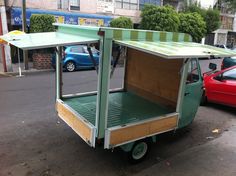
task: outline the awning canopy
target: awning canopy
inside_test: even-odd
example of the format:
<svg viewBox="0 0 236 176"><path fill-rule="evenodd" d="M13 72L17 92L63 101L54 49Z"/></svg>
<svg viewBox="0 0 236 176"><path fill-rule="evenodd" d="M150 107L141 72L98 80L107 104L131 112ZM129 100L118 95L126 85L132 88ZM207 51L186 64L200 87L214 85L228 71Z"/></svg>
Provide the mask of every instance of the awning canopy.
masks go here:
<svg viewBox="0 0 236 176"><path fill-rule="evenodd" d="M125 46L142 51L155 55L165 58L171 59L192 58L204 58L212 56L219 57L227 57L236 56L236 52L229 50L219 48L201 44L190 42L175 42L171 41L171 42L150 41L141 41L123 40L125 41L119 40L115 40L115 42L121 45Z"/></svg>
<svg viewBox="0 0 236 176"><path fill-rule="evenodd" d="M98 39L93 37L81 36L79 35L67 34L59 32L47 32L43 33L35 33L29 34L15 35L1 36L0 38L7 42L8 43L24 50L28 50L37 49L47 48L59 46L63 46L81 44L86 43L94 43L98 41Z"/></svg>

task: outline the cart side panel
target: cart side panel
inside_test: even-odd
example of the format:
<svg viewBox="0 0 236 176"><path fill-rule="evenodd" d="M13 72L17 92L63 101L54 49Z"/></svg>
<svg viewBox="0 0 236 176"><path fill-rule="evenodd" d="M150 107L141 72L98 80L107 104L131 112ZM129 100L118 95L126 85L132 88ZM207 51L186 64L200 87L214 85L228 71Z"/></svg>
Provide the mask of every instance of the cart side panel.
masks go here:
<svg viewBox="0 0 236 176"><path fill-rule="evenodd" d="M95 147L95 127L94 127L84 120L70 108L61 101L57 101L56 105L56 109L58 113L58 116L70 126L83 140L91 146Z"/></svg>
<svg viewBox="0 0 236 176"><path fill-rule="evenodd" d="M170 60L164 59L153 55L129 48L128 50L127 69L125 80L125 87L128 91L132 91L140 96L141 96L150 100L164 105L173 107L174 110L177 103L180 81L180 71L183 64L183 59Z"/></svg>
<svg viewBox="0 0 236 176"><path fill-rule="evenodd" d="M179 114L175 113L166 117L159 117L148 121L130 125L123 127L117 127L111 128L107 130L107 137L105 140L105 147L108 148L112 148L116 146L118 146L140 139L157 134L163 133L177 128L178 120L178 115Z"/></svg>

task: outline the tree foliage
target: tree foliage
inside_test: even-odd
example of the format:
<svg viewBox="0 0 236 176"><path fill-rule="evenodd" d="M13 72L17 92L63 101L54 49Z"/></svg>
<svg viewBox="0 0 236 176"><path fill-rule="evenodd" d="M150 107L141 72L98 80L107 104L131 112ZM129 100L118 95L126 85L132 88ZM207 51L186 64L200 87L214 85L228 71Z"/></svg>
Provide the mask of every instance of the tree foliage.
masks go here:
<svg viewBox="0 0 236 176"><path fill-rule="evenodd" d="M236 1L234 0L224 0L225 2L229 4L229 5L232 9L236 10Z"/></svg>
<svg viewBox="0 0 236 176"><path fill-rule="evenodd" d="M178 16L178 14L173 7L169 6L157 6L148 4L143 7L141 14L142 19L140 24L140 28L145 29L151 30L166 31L177 32L180 22Z"/></svg>
<svg viewBox="0 0 236 176"><path fill-rule="evenodd" d="M125 28L132 29L133 27L133 23L131 19L127 17L118 17L120 18L116 18L111 21L110 24L111 27L121 28Z"/></svg>
<svg viewBox="0 0 236 176"><path fill-rule="evenodd" d="M211 8L207 9L201 8L199 4L193 3L186 7L185 8L183 12L186 13L192 13L196 12L196 13L200 14L206 23L206 32L209 33L213 32L214 31L219 28L220 24L220 14L219 10L213 9Z"/></svg>
<svg viewBox="0 0 236 176"><path fill-rule="evenodd" d="M198 42L200 42L203 37L205 36L206 32L206 24L202 16L195 12L196 13L180 13L179 16L180 22L179 31L182 32L190 34L193 38L193 41Z"/></svg>
<svg viewBox="0 0 236 176"><path fill-rule="evenodd" d="M34 14L36 15L32 15L30 19L30 31L31 33L42 32L51 32L55 31L55 26L54 28L53 24L55 21L55 20L54 16L45 14Z"/></svg>

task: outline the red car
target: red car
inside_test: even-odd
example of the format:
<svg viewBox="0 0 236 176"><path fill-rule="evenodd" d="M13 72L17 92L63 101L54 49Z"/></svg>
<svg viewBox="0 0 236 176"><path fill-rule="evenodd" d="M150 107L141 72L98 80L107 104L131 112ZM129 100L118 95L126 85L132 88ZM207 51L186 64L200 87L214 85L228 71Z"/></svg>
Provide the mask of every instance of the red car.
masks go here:
<svg viewBox="0 0 236 176"><path fill-rule="evenodd" d="M207 102L212 102L229 106L236 107L236 66L235 66L219 71L213 71L203 74L204 82L204 91L205 89L202 99L202 104L204 104ZM216 64L212 66L216 69Z"/></svg>

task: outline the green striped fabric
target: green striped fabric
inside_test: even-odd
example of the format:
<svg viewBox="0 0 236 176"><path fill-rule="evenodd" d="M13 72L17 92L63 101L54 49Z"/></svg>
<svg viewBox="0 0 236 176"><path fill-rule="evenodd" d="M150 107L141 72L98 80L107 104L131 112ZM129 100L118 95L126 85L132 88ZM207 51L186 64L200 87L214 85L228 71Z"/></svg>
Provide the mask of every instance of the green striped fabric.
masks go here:
<svg viewBox="0 0 236 176"><path fill-rule="evenodd" d="M236 56L236 52L219 48L201 44L190 42L172 42L174 41L169 42L143 41L137 41L125 40L127 41L116 40L116 42L122 45L139 50L152 54L160 56L166 58L174 59L181 58L179 59L186 58L204 58L213 55L217 57L221 57Z"/></svg>
<svg viewBox="0 0 236 176"><path fill-rule="evenodd" d="M101 28L101 30L105 31L108 38L112 38L114 40L120 40L124 41L128 40L137 41L158 41L165 42L169 41L180 42L190 42L192 41L192 37L188 34L180 33L167 32L161 31L140 30L128 29L108 28Z"/></svg>
<svg viewBox="0 0 236 176"><path fill-rule="evenodd" d="M236 56L236 52L232 51L201 44L195 43L192 42L192 38L189 34L181 33L169 32L161 31L139 30L130 29L108 28L102 28L99 30L105 31L105 38L109 38L122 45L129 47L146 52L166 58L201 58L210 57L212 54L216 57L227 57Z"/></svg>

